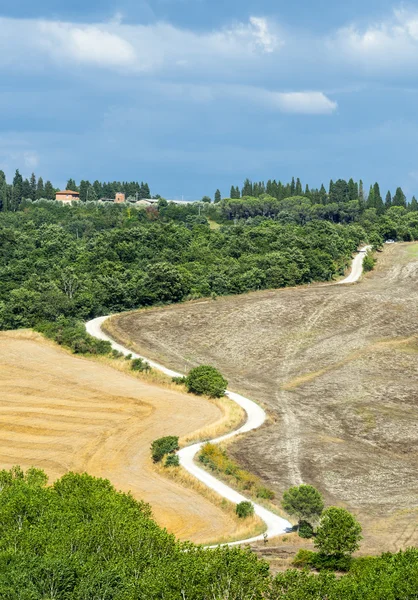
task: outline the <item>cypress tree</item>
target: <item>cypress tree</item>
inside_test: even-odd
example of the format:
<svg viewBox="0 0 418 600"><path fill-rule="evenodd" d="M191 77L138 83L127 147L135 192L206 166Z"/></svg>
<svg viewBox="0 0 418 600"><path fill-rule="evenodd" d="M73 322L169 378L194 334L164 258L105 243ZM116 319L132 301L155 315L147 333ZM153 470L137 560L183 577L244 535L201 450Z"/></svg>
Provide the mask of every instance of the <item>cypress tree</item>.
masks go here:
<svg viewBox="0 0 418 600"><path fill-rule="evenodd" d="M32 200L36 200L36 196L37 182L36 177L34 173L32 173L30 180L30 197Z"/></svg>
<svg viewBox="0 0 418 600"><path fill-rule="evenodd" d="M38 199L38 200L45 197L44 193L44 189L43 178L41 177L39 177L37 184L36 199Z"/></svg>
<svg viewBox="0 0 418 600"><path fill-rule="evenodd" d="M235 198L238 199L241 197L241 194L238 186L236 186L235 191Z"/></svg>
<svg viewBox="0 0 418 600"><path fill-rule="evenodd" d="M230 193L230 197L231 199L235 199L236 198L235 193L235 187L233 186L231 186Z"/></svg>
<svg viewBox="0 0 418 600"><path fill-rule="evenodd" d="M382 197L381 197L379 184L376 182L373 187L374 199L374 204L378 214L382 214L384 211L384 206Z"/></svg>
<svg viewBox="0 0 418 600"><path fill-rule="evenodd" d="M29 180L27 178L23 180L22 185L22 200L25 199L30 199L31 197L31 188Z"/></svg>
<svg viewBox="0 0 418 600"><path fill-rule="evenodd" d="M361 179L359 182L359 191L358 196L360 201L364 201L365 200L364 193L364 189L363 182Z"/></svg>
<svg viewBox="0 0 418 600"><path fill-rule="evenodd" d="M45 184L44 192L45 194L45 198L49 199L50 200L54 200L56 196L55 190L50 181L48 180Z"/></svg>
<svg viewBox="0 0 418 600"><path fill-rule="evenodd" d="M296 182L295 193L297 196L301 196L302 194L302 186L301 182L299 178L297 178Z"/></svg>
<svg viewBox="0 0 418 600"><path fill-rule="evenodd" d="M370 186L369 192L366 204L367 208L375 208L374 187L373 189L373 186Z"/></svg>
<svg viewBox="0 0 418 600"><path fill-rule="evenodd" d="M418 210L418 204L417 200L414 195L409 206L409 210L413 212L417 212Z"/></svg>
<svg viewBox="0 0 418 600"><path fill-rule="evenodd" d="M295 180L293 176L292 179L290 186L290 196L294 196L295 195L296 187Z"/></svg>
<svg viewBox="0 0 418 600"><path fill-rule="evenodd" d="M252 196L253 194L253 187L251 181L247 178L244 183L244 185L242 189L242 197L247 196Z"/></svg>
<svg viewBox="0 0 418 600"><path fill-rule="evenodd" d="M23 179L18 169L17 169L13 180L12 193L12 201L11 206L12 210L16 211L19 207L22 200L23 183Z"/></svg>
<svg viewBox="0 0 418 600"><path fill-rule="evenodd" d="M321 204L327 204L327 193L325 188L323 184L321 184L321 187L319 191L319 196Z"/></svg>
<svg viewBox="0 0 418 600"><path fill-rule="evenodd" d="M78 187L74 179L70 178L67 182L66 187L67 190L79 192Z"/></svg>
<svg viewBox="0 0 418 600"><path fill-rule="evenodd" d="M406 197L401 188L402 187L398 187L392 201L392 206L401 206L406 207Z"/></svg>
<svg viewBox="0 0 418 600"><path fill-rule="evenodd" d="M217 203L221 201L221 193L219 189L217 189L214 196L214 201Z"/></svg>
<svg viewBox="0 0 418 600"><path fill-rule="evenodd" d="M7 193L7 184L5 175L4 171L0 170L0 211L4 212L8 210Z"/></svg>
<svg viewBox="0 0 418 600"><path fill-rule="evenodd" d="M392 206L392 198L391 193L389 190L386 195L385 202L385 208L388 209Z"/></svg>

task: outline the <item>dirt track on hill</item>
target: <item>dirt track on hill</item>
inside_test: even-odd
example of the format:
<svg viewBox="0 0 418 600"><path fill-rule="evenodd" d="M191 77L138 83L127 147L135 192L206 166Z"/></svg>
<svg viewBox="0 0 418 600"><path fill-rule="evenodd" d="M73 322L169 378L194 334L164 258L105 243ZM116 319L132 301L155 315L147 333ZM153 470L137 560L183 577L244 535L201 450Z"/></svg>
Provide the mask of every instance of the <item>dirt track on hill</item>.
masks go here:
<svg viewBox="0 0 418 600"><path fill-rule="evenodd" d="M125 341L132 341L139 352L178 370L204 363L219 367L230 381L230 388L262 402L272 418L267 425L234 444L230 450L242 464L263 478L279 495L289 486L303 481L317 486L325 495L328 503L343 505L355 512L362 523L365 537L362 549L366 552L393 550L418 543L418 339L418 244L396 244L385 249L374 272L364 277L361 283L350 286L313 285L297 288L260 292L125 314L112 319L112 326Z"/></svg>
<svg viewBox="0 0 418 600"><path fill-rule="evenodd" d="M132 492L133 496L151 503L156 521L180 538L203 543L235 535L236 524L230 516L198 493L157 474L152 468L149 449L152 440L167 434L185 435L217 421L222 416L219 408L204 399L151 385L101 364L72 356L30 332L0 332L0 468L9 468L19 463L24 469L34 466L44 469L52 481L71 470L108 478L117 489Z"/></svg>

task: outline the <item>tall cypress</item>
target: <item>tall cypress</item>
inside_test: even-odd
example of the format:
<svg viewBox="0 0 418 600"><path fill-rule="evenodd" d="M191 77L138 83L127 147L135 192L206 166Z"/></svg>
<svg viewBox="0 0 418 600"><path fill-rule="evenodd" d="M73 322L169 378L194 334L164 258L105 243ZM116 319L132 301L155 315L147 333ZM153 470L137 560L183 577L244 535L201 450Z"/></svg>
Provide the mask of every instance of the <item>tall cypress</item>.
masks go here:
<svg viewBox="0 0 418 600"><path fill-rule="evenodd" d="M385 202L385 208L386 210L390 208L392 205L392 198L391 193L389 190L386 195Z"/></svg>
<svg viewBox="0 0 418 600"><path fill-rule="evenodd" d="M33 201L36 200L36 194L37 182L36 177L34 173L33 172L30 178L30 197Z"/></svg>
<svg viewBox="0 0 418 600"><path fill-rule="evenodd" d="M413 212L417 212L418 210L418 204L417 200L414 195L409 206L409 210Z"/></svg>
<svg viewBox="0 0 418 600"><path fill-rule="evenodd" d="M406 207L406 197L401 187L398 187L395 194L393 198L392 205L395 206L399 206Z"/></svg>
<svg viewBox="0 0 418 600"><path fill-rule="evenodd" d="M39 177L37 184L36 198L38 199L45 198L44 189L43 177Z"/></svg>
<svg viewBox="0 0 418 600"><path fill-rule="evenodd" d="M18 209L22 200L23 184L23 179L18 169L17 169L13 180L12 189L12 198L11 207L13 211L19 210Z"/></svg>

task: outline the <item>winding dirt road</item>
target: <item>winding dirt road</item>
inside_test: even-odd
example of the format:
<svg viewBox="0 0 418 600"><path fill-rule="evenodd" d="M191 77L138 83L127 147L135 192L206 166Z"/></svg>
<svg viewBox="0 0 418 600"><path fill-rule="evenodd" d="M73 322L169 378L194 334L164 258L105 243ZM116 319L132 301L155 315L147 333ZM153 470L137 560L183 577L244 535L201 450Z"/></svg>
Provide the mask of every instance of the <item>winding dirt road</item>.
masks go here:
<svg viewBox="0 0 418 600"><path fill-rule="evenodd" d="M238 503L248 499L236 491L214 477L198 466L194 459L204 443L198 443L182 449L178 453L181 465L191 474L214 491L231 502ZM217 443L259 428L265 422L267 417L265 411L257 404L251 400L233 392L227 390L226 395L243 408L247 415L247 420L241 428L211 441ZM255 542L263 540L265 535L272 538L289 531L292 526L289 522L258 504L253 502L255 512L266 524L266 534L228 544L235 545ZM167 368L138 354L116 342L102 330L101 325L110 317L106 316L91 320L85 325L89 334L99 339L109 341L114 349L126 355L130 354L136 358L145 358L152 367L171 377L178 377L183 375ZM350 275L345 279L338 284L355 283L361 277L363 261L370 246L361 249L353 260Z"/></svg>

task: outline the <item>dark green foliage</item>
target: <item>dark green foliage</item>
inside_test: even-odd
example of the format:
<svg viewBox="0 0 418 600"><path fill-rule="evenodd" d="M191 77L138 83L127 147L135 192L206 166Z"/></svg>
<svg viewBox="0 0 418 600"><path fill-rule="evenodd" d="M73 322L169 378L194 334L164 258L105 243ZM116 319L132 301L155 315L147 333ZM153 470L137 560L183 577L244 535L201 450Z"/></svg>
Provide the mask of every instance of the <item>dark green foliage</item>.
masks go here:
<svg viewBox="0 0 418 600"><path fill-rule="evenodd" d="M206 395L215 398L224 396L228 383L217 369L213 367L205 365L202 365L191 370L186 378L185 383L189 392L199 395Z"/></svg>
<svg viewBox="0 0 418 600"><path fill-rule="evenodd" d="M174 452L179 449L178 440L178 436L165 436L167 437L160 438L152 442L151 448L152 458L154 462L160 462L165 455Z"/></svg>
<svg viewBox="0 0 418 600"><path fill-rule="evenodd" d="M189 543L180 543L152 520L150 506L135 500L128 494L117 493L107 480L69 473L49 487L45 487L46 479L35 474L15 469L0 472L0 598L7 600L38 600L42 599L71 600L195 600L226 598L233 600L263 600L270 583L268 565L247 550L224 548L206 550Z"/></svg>
<svg viewBox="0 0 418 600"><path fill-rule="evenodd" d="M308 521L309 523L317 521L321 515L324 508L324 502L321 493L310 485L302 485L298 486L295 486L284 492L283 496L282 505L285 511L289 514L298 518L300 524L304 521Z"/></svg>
<svg viewBox="0 0 418 600"><path fill-rule="evenodd" d="M312 538L314 534L314 530L312 526L309 522L305 520L301 520L299 523L298 532L299 537L303 538L308 539Z"/></svg>
<svg viewBox="0 0 418 600"><path fill-rule="evenodd" d="M152 369L151 368L148 362L141 358L136 358L131 360L131 368L133 371L144 372L148 372Z"/></svg>
<svg viewBox="0 0 418 600"><path fill-rule="evenodd" d="M322 515L320 524L318 528L314 542L315 546L319 549L322 554L331 555L349 555L356 551L359 547L359 543L362 538L361 533L361 526L354 517L346 509L335 507L330 507L326 509Z"/></svg>
<svg viewBox="0 0 418 600"><path fill-rule="evenodd" d="M172 382L178 385L184 385L186 382L186 377L182 376L178 376L180 377L174 377L172 378Z"/></svg>
<svg viewBox="0 0 418 600"><path fill-rule="evenodd" d="M86 331L84 323L73 318L60 317L54 322L41 322L36 326L36 330L57 343L71 349L74 354L92 354L101 355L110 354L112 350L110 342L99 340L89 335Z"/></svg>
<svg viewBox="0 0 418 600"><path fill-rule="evenodd" d="M246 518L253 515L254 513L254 505L249 501L242 501L236 505L236 513L239 518Z"/></svg>
<svg viewBox="0 0 418 600"><path fill-rule="evenodd" d="M180 463L178 455L173 454L169 454L166 459L165 463L164 464L165 467L176 467L180 466Z"/></svg>
<svg viewBox="0 0 418 600"><path fill-rule="evenodd" d="M217 189L214 196L214 202L217 203L221 201L221 193L219 189Z"/></svg>

